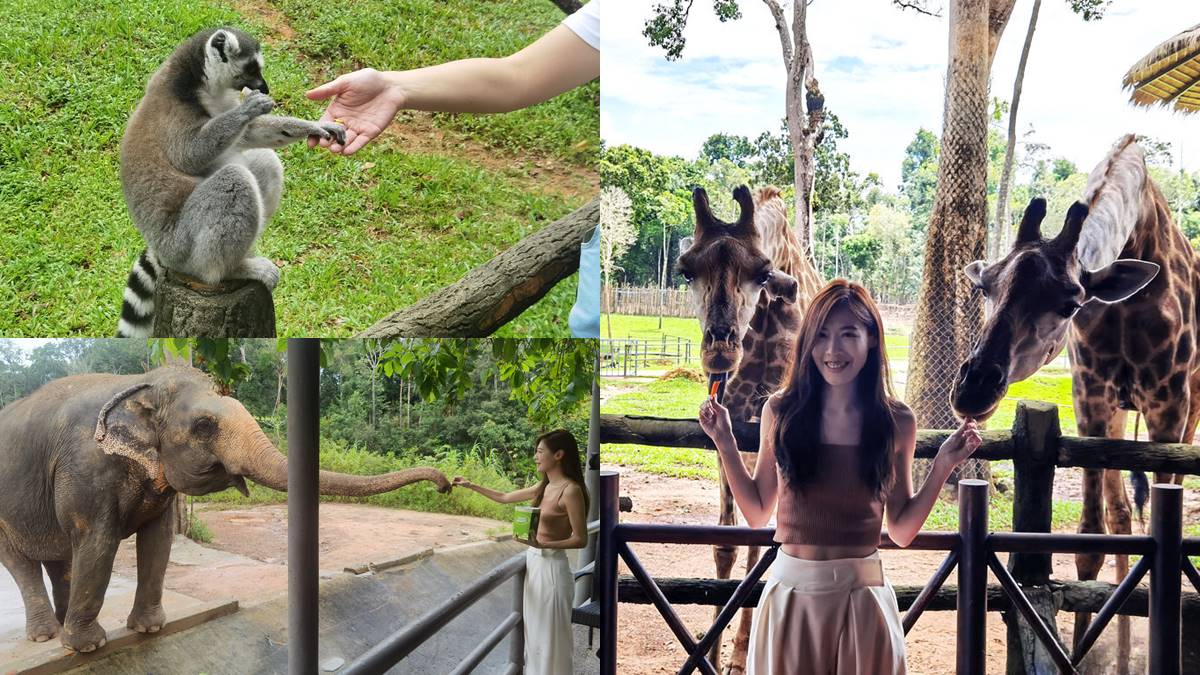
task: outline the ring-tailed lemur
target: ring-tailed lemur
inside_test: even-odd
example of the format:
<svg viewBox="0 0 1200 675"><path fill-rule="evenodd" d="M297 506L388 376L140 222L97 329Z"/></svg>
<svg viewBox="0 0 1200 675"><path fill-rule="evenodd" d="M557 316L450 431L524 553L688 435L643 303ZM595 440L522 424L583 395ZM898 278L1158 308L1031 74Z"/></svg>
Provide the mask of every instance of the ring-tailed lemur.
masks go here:
<svg viewBox="0 0 1200 675"><path fill-rule="evenodd" d="M314 136L346 142L343 125L267 115L275 106L263 77L260 45L253 37L234 28L201 30L179 46L149 80L145 95L131 117L121 144L121 176L124 195L132 219L148 246L135 263L128 279L117 335L124 337L149 337L153 322L155 285L166 267L213 285L227 279L254 279L273 289L279 279L279 270L268 258L252 256L252 247L280 203L283 168L273 149Z"/></svg>

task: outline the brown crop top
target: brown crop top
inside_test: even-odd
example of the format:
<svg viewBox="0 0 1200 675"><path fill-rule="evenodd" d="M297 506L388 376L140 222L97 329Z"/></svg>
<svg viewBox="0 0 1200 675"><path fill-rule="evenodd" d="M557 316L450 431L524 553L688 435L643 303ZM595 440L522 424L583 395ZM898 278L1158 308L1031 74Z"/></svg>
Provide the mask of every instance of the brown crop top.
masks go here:
<svg viewBox="0 0 1200 675"><path fill-rule="evenodd" d="M816 475L800 490L793 489L780 468L775 541L786 544L852 546L879 545L883 516L883 501L863 482L859 470L858 445L822 444L817 447L819 454Z"/></svg>

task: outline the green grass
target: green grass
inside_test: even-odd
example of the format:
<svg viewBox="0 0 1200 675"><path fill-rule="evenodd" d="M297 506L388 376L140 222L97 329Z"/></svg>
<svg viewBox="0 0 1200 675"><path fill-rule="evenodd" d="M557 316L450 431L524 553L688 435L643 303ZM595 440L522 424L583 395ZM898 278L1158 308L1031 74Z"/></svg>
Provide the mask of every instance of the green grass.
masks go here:
<svg viewBox="0 0 1200 675"><path fill-rule="evenodd" d="M202 519L198 518L194 513L188 513L187 537L199 543L211 543L212 539L212 535L211 531Z"/></svg>
<svg viewBox="0 0 1200 675"><path fill-rule="evenodd" d="M349 448L340 442L322 439L319 464L321 469L360 475L373 475L420 466L434 467L450 477L461 475L475 483L501 491L510 491L518 488L495 467L482 462L472 455L434 459L393 454L381 455L357 448ZM448 495L439 494L431 483L423 481L387 493L361 498L323 496L320 500L330 502L363 503L372 505L421 511L475 516L507 521L512 519L513 506L498 504L473 491L456 489ZM216 503L237 506L277 503L286 503L287 494L247 481L250 497L245 497L232 489L195 498L198 502Z"/></svg>
<svg viewBox="0 0 1200 675"><path fill-rule="evenodd" d="M417 153L395 144L374 143L350 159L297 144L280 151L287 180L281 207L263 235L257 251L284 267L275 297L280 335L348 336L452 282L527 235L585 202L591 195L547 188L538 182L546 161L586 185L593 170L598 117L595 84L515 115L435 118L449 135L444 151ZM259 17L243 17L218 2L80 3L50 0L35 10L8 0L0 3L0 127L0 224L0 333L13 336L103 336L114 332L128 267L145 245L127 215L118 177L120 136L150 74L176 45L197 29L227 23L264 37L273 33ZM365 64L391 69L426 65L468 55L499 54L516 49L557 24L562 15L550 2L522 0L506 3L373 0L355 3L353 12L340 5L311 2L276 3L296 37L265 45L265 74L282 114L315 119L324 105L304 100L303 92L337 73ZM566 316L576 288L572 277L503 330L503 335L567 335ZM485 169L476 158L480 148L493 159Z"/></svg>

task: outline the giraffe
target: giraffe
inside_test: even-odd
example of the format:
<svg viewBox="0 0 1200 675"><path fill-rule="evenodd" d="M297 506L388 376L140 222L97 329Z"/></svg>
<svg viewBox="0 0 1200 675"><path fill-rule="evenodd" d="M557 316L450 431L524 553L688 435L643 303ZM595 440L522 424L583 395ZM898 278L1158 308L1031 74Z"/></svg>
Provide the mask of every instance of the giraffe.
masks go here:
<svg viewBox="0 0 1200 675"><path fill-rule="evenodd" d="M683 240L677 268L688 283L702 329L702 364L712 383L727 377L721 396L734 421L753 421L758 417L766 398L780 386L792 356L803 310L820 285L820 277L804 255L794 232L788 225L785 208L777 187L763 187L752 195L746 186L740 186L732 193L740 208L740 219L730 225L712 215L705 190L697 188L693 194L696 223L695 236ZM751 609L742 612L727 673L742 673L748 647ZM736 525L735 504L723 470L720 466L720 525ZM729 578L737 555L735 546L718 546L713 548L718 579ZM758 548L748 549L747 569L758 561ZM721 641L717 639L709 658L718 665ZM752 472L756 455L746 452L742 457Z"/></svg>
<svg viewBox="0 0 1200 675"><path fill-rule="evenodd" d="M1048 241L1040 236L1040 223L1045 214L1045 201L1034 200L1027 209L1011 253L996 263L973 262L964 270L971 282L985 293L992 311L971 357L963 364L951 395L957 414L986 420L1012 383L1028 377L1067 345L1072 367L1072 397L1080 436L1122 438L1128 409L1144 416L1151 441L1192 443L1200 410L1200 362L1197 356L1197 297L1200 281L1200 258L1173 220L1163 194L1147 175L1143 151L1132 135L1125 135L1091 173L1081 201L1071 207L1061 234ZM1131 533L1130 505L1118 470L1085 470L1081 532ZM1077 555L1076 564L1079 579L1095 580L1103 562L1103 555ZM1144 475L1133 473L1135 506L1140 514L1149 490ZM1121 623L1120 653L1128 654L1128 622ZM1118 579L1128 575L1128 557L1117 556ZM1075 635L1082 635L1088 615L1077 615ZM1165 474L1156 474L1156 482L1172 479Z"/></svg>

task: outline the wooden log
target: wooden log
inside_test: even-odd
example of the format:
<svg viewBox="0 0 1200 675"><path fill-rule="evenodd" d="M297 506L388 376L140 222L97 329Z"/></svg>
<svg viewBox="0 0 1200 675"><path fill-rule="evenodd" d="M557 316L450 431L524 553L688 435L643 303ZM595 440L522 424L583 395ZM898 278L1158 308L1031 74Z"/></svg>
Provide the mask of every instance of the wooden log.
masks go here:
<svg viewBox="0 0 1200 675"><path fill-rule="evenodd" d="M530 235L452 284L432 293L410 306L386 317L356 337L365 338L412 337L483 337L489 335L539 300L559 282L578 270L581 244L593 234L599 219L599 199L593 199L582 207ZM397 273L403 273L402 265L398 265Z"/></svg>
<svg viewBox="0 0 1200 675"><path fill-rule="evenodd" d="M715 446L700 427L696 419L667 418L648 416L601 414L600 419L601 443L629 443L662 447L673 447L715 450ZM982 432L984 443L974 454L975 459L1012 459L1011 432L1007 430ZM917 431L916 456L920 458L933 458L951 431ZM734 421L733 428L740 450L744 452L758 452L759 426L757 422L742 423Z"/></svg>
<svg viewBox="0 0 1200 675"><path fill-rule="evenodd" d="M1057 457L1057 465L1063 467L1081 467L1085 468L1135 470L1182 474L1200 475L1200 448L1190 444L1174 443L1163 443L1084 437L1063 437L1060 441Z"/></svg>
<svg viewBox="0 0 1200 675"><path fill-rule="evenodd" d="M1052 675L1058 671L1055 662L1025 618L1014 607L1001 612L1006 625L1007 645L1006 675ZM1021 588L1035 610L1059 644L1063 644L1057 628L1056 617L1062 597L1046 586L1029 586Z"/></svg>
<svg viewBox="0 0 1200 675"><path fill-rule="evenodd" d="M169 270L156 286L155 299L155 315L152 333L155 337L276 337L276 320L272 294L261 282L248 280L227 280L215 286L205 285Z"/></svg>
<svg viewBox="0 0 1200 675"><path fill-rule="evenodd" d="M655 578L668 601L673 604L722 605L730 598L739 581L735 579ZM1098 612L1117 585L1096 581L1055 581L1049 586L1063 612ZM632 604L650 604L649 599L633 577L624 574L617 579L620 602ZM1148 589L1144 586L1137 586L1117 614L1148 617ZM957 585L946 584L932 597L925 611L944 611L955 610L957 605ZM999 584L988 584L987 605L989 611L1008 611L1012 607ZM1182 615L1186 621L1200 621L1200 594L1185 591L1182 595ZM923 587L915 585L894 585L900 609L908 609ZM743 606L755 606L765 582L760 582L744 601Z"/></svg>

